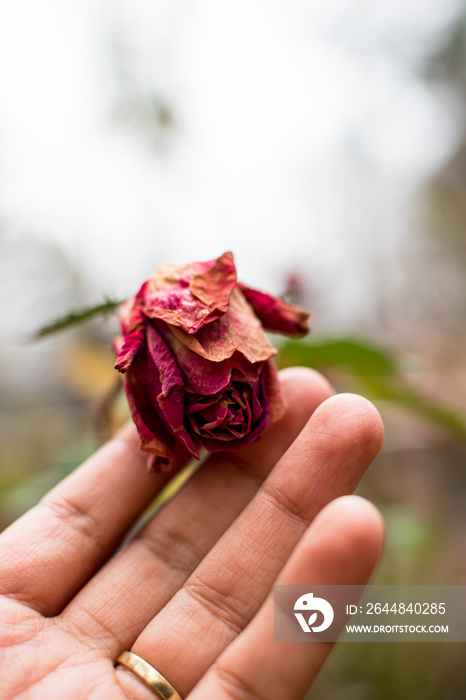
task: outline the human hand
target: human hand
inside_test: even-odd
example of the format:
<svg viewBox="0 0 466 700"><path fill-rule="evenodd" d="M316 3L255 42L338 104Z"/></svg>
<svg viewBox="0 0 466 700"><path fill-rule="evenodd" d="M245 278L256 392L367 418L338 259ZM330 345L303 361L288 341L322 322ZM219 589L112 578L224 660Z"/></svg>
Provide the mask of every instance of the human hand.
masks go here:
<svg viewBox="0 0 466 700"><path fill-rule="evenodd" d="M325 379L310 370L294 368L280 373L289 408L284 418L265 432L262 438L238 451L212 455L177 495L167 503L124 550L110 558L135 521L172 475L148 474L133 425L127 427L0 536L0 697L4 700L78 700L153 700L159 697L132 672L114 662L124 650L132 650L163 674L182 696L194 700L301 700L331 650L331 644L290 644L273 642L273 584L366 584L377 561L382 547L383 525L376 508L359 497L341 495L351 493L381 446L383 429L377 411L364 399L351 395L333 396Z"/></svg>

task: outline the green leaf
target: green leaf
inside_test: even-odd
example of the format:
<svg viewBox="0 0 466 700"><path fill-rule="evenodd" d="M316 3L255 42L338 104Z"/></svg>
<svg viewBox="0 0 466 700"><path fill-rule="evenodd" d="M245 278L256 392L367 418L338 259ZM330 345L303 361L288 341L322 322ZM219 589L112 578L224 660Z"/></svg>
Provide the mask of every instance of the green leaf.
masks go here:
<svg viewBox="0 0 466 700"><path fill-rule="evenodd" d="M354 337L341 337L333 338L321 337L303 341L289 340L280 347L279 362L280 367L298 365L311 367L323 371L334 369L344 370L339 380L349 385L349 390L355 390L373 401L382 400L392 401L410 410L461 437L466 439L466 415L463 413L426 396L414 388L399 374L395 357L376 343L370 340Z"/></svg>
<svg viewBox="0 0 466 700"><path fill-rule="evenodd" d="M121 305L124 301L119 301L106 298L103 303L82 309L74 310L63 316L40 328L34 333L33 340L38 340L50 335L75 326L89 320L94 317L101 315L105 315L113 311Z"/></svg>
<svg viewBox="0 0 466 700"><path fill-rule="evenodd" d="M389 352L370 340L354 337L344 337L330 338L324 337L304 341L289 340L280 349L280 366L302 365L320 369L332 367L341 367L359 376L372 375L397 375L396 360Z"/></svg>

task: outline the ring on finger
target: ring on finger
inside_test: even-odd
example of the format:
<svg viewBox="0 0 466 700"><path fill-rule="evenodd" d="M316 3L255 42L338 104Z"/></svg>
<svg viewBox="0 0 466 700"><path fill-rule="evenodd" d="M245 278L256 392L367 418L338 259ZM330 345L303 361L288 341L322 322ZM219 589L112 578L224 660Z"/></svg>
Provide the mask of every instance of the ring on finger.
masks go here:
<svg viewBox="0 0 466 700"><path fill-rule="evenodd" d="M147 662L136 654L125 650L118 658L116 663L128 668L132 672L158 695L163 700L183 700L179 693L175 689L167 680L166 678Z"/></svg>

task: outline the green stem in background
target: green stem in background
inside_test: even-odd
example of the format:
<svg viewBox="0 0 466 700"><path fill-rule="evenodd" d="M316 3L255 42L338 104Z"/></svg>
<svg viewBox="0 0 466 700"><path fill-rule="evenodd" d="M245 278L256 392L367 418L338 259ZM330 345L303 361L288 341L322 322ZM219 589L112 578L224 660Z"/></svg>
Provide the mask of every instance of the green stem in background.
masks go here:
<svg viewBox="0 0 466 700"><path fill-rule="evenodd" d="M66 329L76 326L93 318L101 315L105 315L113 311L123 304L125 300L114 300L106 297L102 303L89 307L72 311L65 315L40 328L34 333L33 340L38 340Z"/></svg>

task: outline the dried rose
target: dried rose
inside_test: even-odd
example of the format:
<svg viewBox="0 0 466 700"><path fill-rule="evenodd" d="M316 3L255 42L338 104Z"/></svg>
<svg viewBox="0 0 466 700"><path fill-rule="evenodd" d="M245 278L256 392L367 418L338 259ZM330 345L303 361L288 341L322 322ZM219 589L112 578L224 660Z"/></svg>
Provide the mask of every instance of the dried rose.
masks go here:
<svg viewBox="0 0 466 700"><path fill-rule="evenodd" d="M308 329L308 313L277 298L238 283L232 254L228 251L216 260L186 265L164 265L142 286L137 295L123 305L121 313L122 335L116 341L117 358L116 369L125 374L124 383L130 409L141 439L141 449L152 454L151 466L159 471L171 468L176 441L180 442L198 459L201 446L211 452L237 448L258 438L266 426L281 417L285 408L280 392L273 357L276 352L264 335L264 329L292 335L304 335Z"/></svg>

